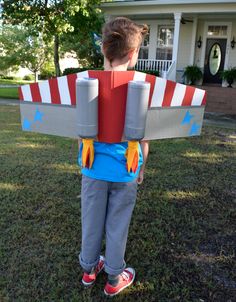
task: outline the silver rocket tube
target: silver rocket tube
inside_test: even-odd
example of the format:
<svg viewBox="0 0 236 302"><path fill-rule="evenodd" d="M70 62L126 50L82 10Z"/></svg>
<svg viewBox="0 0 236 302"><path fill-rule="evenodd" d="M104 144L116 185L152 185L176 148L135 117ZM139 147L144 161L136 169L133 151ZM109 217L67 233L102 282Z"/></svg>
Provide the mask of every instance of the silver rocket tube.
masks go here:
<svg viewBox="0 0 236 302"><path fill-rule="evenodd" d="M150 91L150 83L143 81L130 81L128 84L128 88L126 108L126 112L124 132L125 138L128 140L140 140L144 137L145 131L146 120L148 108L149 95Z"/></svg>
<svg viewBox="0 0 236 302"><path fill-rule="evenodd" d="M77 133L79 137L84 138L95 138L98 133L98 79L92 78L78 78L76 81L76 106L77 128Z"/></svg>

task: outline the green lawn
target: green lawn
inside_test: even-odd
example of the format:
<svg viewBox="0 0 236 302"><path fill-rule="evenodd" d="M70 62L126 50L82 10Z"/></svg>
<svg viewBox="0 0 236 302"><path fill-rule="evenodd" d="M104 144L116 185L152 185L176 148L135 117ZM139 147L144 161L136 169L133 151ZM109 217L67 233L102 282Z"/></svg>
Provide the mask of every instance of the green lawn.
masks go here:
<svg viewBox="0 0 236 302"><path fill-rule="evenodd" d="M32 83L32 81L27 81L20 79L8 80L10 79L0 79L0 85L22 85L30 83Z"/></svg>
<svg viewBox="0 0 236 302"><path fill-rule="evenodd" d="M18 99L18 88L13 86L14 87L0 87L0 99ZM22 85L32 83L32 81L16 80L14 80L0 79L0 85Z"/></svg>
<svg viewBox="0 0 236 302"><path fill-rule="evenodd" d="M0 98L5 99L5 98L10 99L17 99L19 98L18 93L18 88L16 87L12 87L4 88L6 87L2 88L0 86Z"/></svg>
<svg viewBox="0 0 236 302"><path fill-rule="evenodd" d="M236 284L235 277L236 216L235 203L236 194L233 171L235 164L235 135L232 130L209 127L204 127L202 136L185 139L159 140L151 143L150 152L144 183L139 187L138 198L130 228L126 256L127 265L135 267L137 275L134 285L112 299L112 301L128 302L211 301L222 302L235 301ZM80 281L82 275L77 258L80 247L81 226L80 221L80 188L81 176L76 163L77 148L75 140L24 132L20 130L19 106L0 106L0 272L0 301L35 302L53 301L96 302L111 301L103 296L103 289L106 279L105 272L100 275L94 287L84 290Z"/></svg>

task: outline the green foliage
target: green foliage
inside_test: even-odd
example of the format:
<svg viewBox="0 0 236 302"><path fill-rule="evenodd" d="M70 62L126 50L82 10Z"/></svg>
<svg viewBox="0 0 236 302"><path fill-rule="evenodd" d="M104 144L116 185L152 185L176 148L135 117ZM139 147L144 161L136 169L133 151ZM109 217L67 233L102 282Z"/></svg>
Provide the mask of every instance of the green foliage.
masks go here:
<svg viewBox="0 0 236 302"><path fill-rule="evenodd" d="M235 224L236 220L234 167L235 163L235 131L208 127L204 127L203 134L199 137L160 140L151 142L149 158L146 166L144 183L138 188L138 196L131 222L127 244L126 257L127 265L134 266L137 272L136 280L133 285L111 300L104 297L103 290L107 276L104 272L99 275L95 285L85 290L81 284L82 271L77 258L80 248L81 237L80 198L81 173L76 163L77 155L77 142L72 139L21 131L19 106L0 106L0 235L0 300L9 301L102 302L106 301L127 302L164 302L235 301L235 274L233 268L235 261ZM106 246L103 242L102 253Z"/></svg>
<svg viewBox="0 0 236 302"><path fill-rule="evenodd" d="M157 70L136 70L147 74L153 75L159 77L160 75L159 71Z"/></svg>
<svg viewBox="0 0 236 302"><path fill-rule="evenodd" d="M89 66L81 68L76 68L70 67L72 68L67 68L64 70L63 75L71 74L81 72L87 70L103 70L103 68L96 68ZM136 70L138 71L149 74L157 76L159 76L159 72L158 71L144 70L146 71L140 70Z"/></svg>
<svg viewBox="0 0 236 302"><path fill-rule="evenodd" d="M73 26L74 30L73 32L69 32L61 36L61 51L65 53L66 52L70 52L72 49L76 54L80 65L84 66L88 65L97 68L102 67L103 61L103 57L95 48L93 43L92 32L101 32L101 28L104 21L103 15L101 14L100 10L92 8L93 7L88 7L89 12L89 16L85 16L80 12L76 13L71 19L71 23Z"/></svg>
<svg viewBox="0 0 236 302"><path fill-rule="evenodd" d="M31 74L27 75L26 74L23 78L23 80L29 81L33 81L34 80L34 76Z"/></svg>
<svg viewBox="0 0 236 302"><path fill-rule="evenodd" d="M48 44L45 44L42 36L35 32L33 28L27 28L20 26L6 26L6 25L2 27L2 32L0 35L0 46L3 50L0 56L0 70L6 70L10 68L18 68L19 66L26 67L35 74L39 71L41 67L50 54L50 49Z"/></svg>
<svg viewBox="0 0 236 302"><path fill-rule="evenodd" d="M198 66L194 65L188 65L185 69L183 75L185 78L186 76L187 81L191 83L188 84L192 85L195 84L196 81L201 79L203 76L203 74L201 70Z"/></svg>
<svg viewBox="0 0 236 302"><path fill-rule="evenodd" d="M97 0L62 0L52 1L48 0L44 1L38 0L26 0L22 1L20 0L14 1L14 5L11 0L5 0L2 5L3 13L2 12L3 19L11 24L24 24L27 26L33 26L38 32L42 32L48 35L55 36L55 34L61 34L67 32L75 30L71 24L70 18L74 16L79 12L83 16L88 17L95 5L99 4L101 2Z"/></svg>
<svg viewBox="0 0 236 302"><path fill-rule="evenodd" d="M13 76L7 76L1 75L1 79L9 80L13 80L16 78Z"/></svg>
<svg viewBox="0 0 236 302"><path fill-rule="evenodd" d="M228 87L232 87L232 85L234 81L235 79L236 81L236 67L232 67L234 68L231 68L227 70L223 70L220 74L220 75L222 79L227 81L229 85Z"/></svg>
<svg viewBox="0 0 236 302"><path fill-rule="evenodd" d="M103 70L100 68L94 68L90 66L82 68L76 68L70 67L72 68L67 68L64 70L63 75L73 74L76 73L88 70Z"/></svg>
<svg viewBox="0 0 236 302"><path fill-rule="evenodd" d="M51 59L48 59L43 65L40 70L40 71L39 79L41 80L45 80L53 77L57 74L55 74L55 70L54 65Z"/></svg>
<svg viewBox="0 0 236 302"><path fill-rule="evenodd" d="M89 31L92 27L97 21L97 17L100 13L100 10L96 7L100 2L100 0L65 0L51 1L47 0L43 1L39 0L27 0L23 1L19 0L12 3L12 0L5 0L2 6L3 11L2 15L5 22L12 24L22 24L27 27L31 26L44 37L45 42L54 42L54 59L56 75L60 76L59 53L60 40L66 40L67 38L64 34L75 33L76 41L80 40L80 46L84 44L88 45L88 39ZM65 46L65 50L74 50L74 47L81 56L82 48L78 47L71 37L68 36L68 40L72 40L72 43L68 43L69 48ZM90 58L90 53L87 47L88 58Z"/></svg>

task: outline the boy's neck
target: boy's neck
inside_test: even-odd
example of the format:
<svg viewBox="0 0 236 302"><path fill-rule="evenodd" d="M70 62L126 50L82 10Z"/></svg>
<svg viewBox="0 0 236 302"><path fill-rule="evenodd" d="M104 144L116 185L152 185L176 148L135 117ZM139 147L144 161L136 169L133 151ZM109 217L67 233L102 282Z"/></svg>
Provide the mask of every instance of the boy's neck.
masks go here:
<svg viewBox="0 0 236 302"><path fill-rule="evenodd" d="M127 71L129 63L129 61L127 62L123 62L118 60L114 60L112 63L112 67L110 63L107 59L104 58L104 70L107 71Z"/></svg>

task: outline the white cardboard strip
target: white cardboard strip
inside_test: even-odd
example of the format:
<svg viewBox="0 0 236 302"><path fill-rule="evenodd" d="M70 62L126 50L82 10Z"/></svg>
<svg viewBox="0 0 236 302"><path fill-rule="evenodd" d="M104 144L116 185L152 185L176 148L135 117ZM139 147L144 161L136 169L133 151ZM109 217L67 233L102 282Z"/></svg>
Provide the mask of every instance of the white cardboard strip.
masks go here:
<svg viewBox="0 0 236 302"><path fill-rule="evenodd" d="M192 106L196 106L201 105L205 94L205 91L200 89L196 88L193 96L191 104Z"/></svg>
<svg viewBox="0 0 236 302"><path fill-rule="evenodd" d="M49 82L50 81L46 80L38 83L39 87L39 88L42 101L42 103L51 103L51 96Z"/></svg>
<svg viewBox="0 0 236 302"><path fill-rule="evenodd" d="M167 81L166 80L159 77L156 77L156 81L155 82L153 94L151 102L151 107L162 107L162 105L164 97L166 85Z"/></svg>
<svg viewBox="0 0 236 302"><path fill-rule="evenodd" d="M69 90L67 78L67 76L57 77L58 83L58 87L60 95L61 103L62 104L67 105L71 105L71 100Z"/></svg>
<svg viewBox="0 0 236 302"><path fill-rule="evenodd" d="M178 83L177 83L175 88L173 96L171 102L171 107L174 106L181 106L182 104L182 102L184 98L186 90L186 85L185 85Z"/></svg>
<svg viewBox="0 0 236 302"><path fill-rule="evenodd" d="M30 85L25 85L21 86L23 96L23 100L25 101L29 101L32 102L32 96L30 88Z"/></svg>
<svg viewBox="0 0 236 302"><path fill-rule="evenodd" d="M87 70L82 72L77 73L77 78L89 78L89 73Z"/></svg>
<svg viewBox="0 0 236 302"><path fill-rule="evenodd" d="M133 80L136 81L145 81L146 80L146 76L147 74L140 72L136 71L134 72L134 76Z"/></svg>

